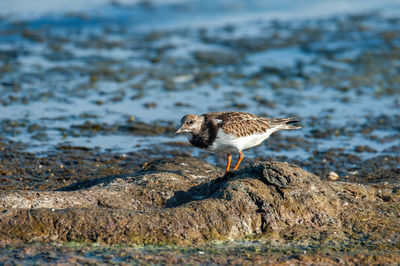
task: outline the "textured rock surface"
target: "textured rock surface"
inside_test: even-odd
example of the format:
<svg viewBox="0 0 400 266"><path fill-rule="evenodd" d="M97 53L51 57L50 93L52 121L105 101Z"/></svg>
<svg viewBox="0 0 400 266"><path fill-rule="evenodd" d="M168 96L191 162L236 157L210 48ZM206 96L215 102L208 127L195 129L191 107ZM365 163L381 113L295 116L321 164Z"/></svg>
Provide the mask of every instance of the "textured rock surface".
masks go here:
<svg viewBox="0 0 400 266"><path fill-rule="evenodd" d="M230 240L238 240L250 237L291 240L296 239L340 240L363 236L397 240L400 227L399 186L395 184L388 184L377 186L325 181L297 166L279 162L259 162L246 169L223 176L221 170L204 162L188 158L175 158L156 161L143 165L142 170L132 175L112 176L77 183L56 191L36 191L2 192L0 199L0 233L3 242L28 241L68 241L118 243L168 243L191 244Z"/></svg>

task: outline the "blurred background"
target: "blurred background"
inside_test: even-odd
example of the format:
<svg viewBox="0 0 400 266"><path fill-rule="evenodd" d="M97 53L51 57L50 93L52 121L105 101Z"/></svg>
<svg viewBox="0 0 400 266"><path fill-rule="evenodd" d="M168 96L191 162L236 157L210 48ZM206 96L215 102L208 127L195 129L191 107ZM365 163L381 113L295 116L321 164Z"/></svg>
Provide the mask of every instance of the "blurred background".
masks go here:
<svg viewBox="0 0 400 266"><path fill-rule="evenodd" d="M297 116L302 119L303 129L295 132L283 132L275 135L259 147L247 152L247 163L259 159L275 159L295 162L322 176L332 170L348 177L399 166L400 74L400 1L389 0L379 1L326 1L322 0L234 1L167 0L163 1L53 0L38 1L18 0L2 0L0 4L0 134L2 147L34 156L45 157L55 152L63 152L69 147L115 152L127 156L139 156L143 161L153 156L185 155L198 157L222 165L224 158L191 148L184 137L172 136L181 118L184 114L224 110L244 111L271 117Z"/></svg>

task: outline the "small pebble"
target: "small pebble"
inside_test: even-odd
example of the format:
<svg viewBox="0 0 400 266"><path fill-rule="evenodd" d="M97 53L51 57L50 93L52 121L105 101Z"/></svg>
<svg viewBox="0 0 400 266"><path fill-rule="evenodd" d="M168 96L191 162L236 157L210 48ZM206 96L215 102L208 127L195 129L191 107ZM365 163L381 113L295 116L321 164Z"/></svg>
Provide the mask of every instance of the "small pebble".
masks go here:
<svg viewBox="0 0 400 266"><path fill-rule="evenodd" d="M327 179L331 181L335 181L339 179L339 175L335 172L332 171L328 173L327 178Z"/></svg>

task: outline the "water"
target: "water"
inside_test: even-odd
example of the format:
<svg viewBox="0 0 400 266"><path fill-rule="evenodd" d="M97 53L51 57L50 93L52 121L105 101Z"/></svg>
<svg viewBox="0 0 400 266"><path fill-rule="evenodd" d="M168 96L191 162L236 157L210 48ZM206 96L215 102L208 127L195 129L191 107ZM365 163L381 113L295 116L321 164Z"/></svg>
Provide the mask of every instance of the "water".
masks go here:
<svg viewBox="0 0 400 266"><path fill-rule="evenodd" d="M389 33L399 31L399 22L389 19L400 11L399 1L314 1L301 2L281 1L260 2L256 1L156 1L145 4L134 1L123 1L113 5L106 1L69 1L46 1L36 4L26 1L3 1L0 14L3 18L0 23L1 87L0 117L2 136L8 139L28 143L28 150L34 152L50 150L60 143L129 152L136 149L172 141L186 141L185 137L175 137L170 134L151 136L128 134L120 130L95 132L89 135L65 133L86 122L122 126L131 118L148 123L172 123L176 126L184 114L223 110L239 110L273 117L296 116L302 119L303 130L282 133L283 138L296 137L310 141L309 148L280 149L272 151L272 155L307 159L311 149L324 150L341 147L352 153L356 146L365 145L372 147L377 153L359 154L365 158L388 153L383 151L400 143L395 137L383 145L370 135L381 139L385 136L398 134L399 128L393 123L380 130L378 125L366 135L359 132L368 123L376 124L379 116L385 115L394 120L399 116L398 57L399 37ZM316 137L312 132L344 128L351 133L338 136ZM255 149L254 154L269 156L268 144ZM360 18L345 17L347 13L364 13L377 10L383 13L370 13ZM387 45L385 34L392 39ZM37 127L41 130L28 130Z"/></svg>

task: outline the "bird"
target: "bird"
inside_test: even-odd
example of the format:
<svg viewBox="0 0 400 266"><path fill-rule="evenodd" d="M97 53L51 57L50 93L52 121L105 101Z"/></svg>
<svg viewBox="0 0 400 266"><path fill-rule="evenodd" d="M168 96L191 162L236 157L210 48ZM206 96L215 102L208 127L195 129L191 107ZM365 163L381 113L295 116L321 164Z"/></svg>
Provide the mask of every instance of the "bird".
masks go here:
<svg viewBox="0 0 400 266"><path fill-rule="evenodd" d="M234 111L223 111L219 112L211 112L200 115L192 114L188 114L182 117L179 128L174 134L183 134L187 136L189 141L193 146L213 152L218 153L227 153L227 162L225 170L225 175L229 172L232 159L232 153L238 153L239 156L233 170L237 170L244 157L243 150L245 150L259 145L264 141L269 138L272 133L282 130L292 130L301 128L301 126L291 124L300 122L296 117L280 118L270 118L260 117L250 113Z"/></svg>

